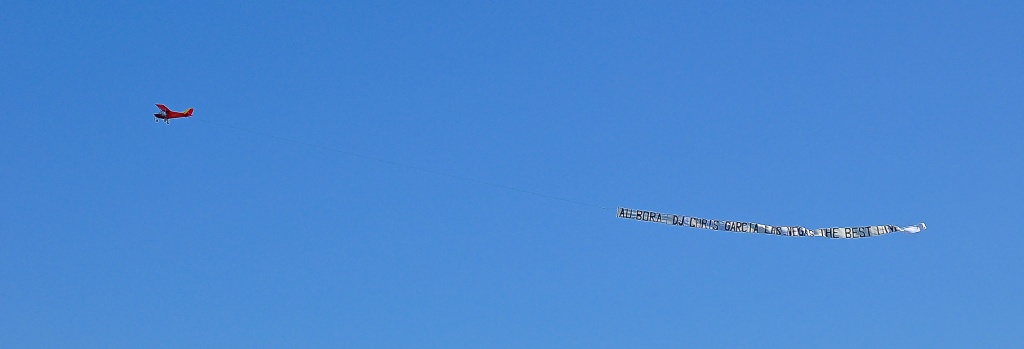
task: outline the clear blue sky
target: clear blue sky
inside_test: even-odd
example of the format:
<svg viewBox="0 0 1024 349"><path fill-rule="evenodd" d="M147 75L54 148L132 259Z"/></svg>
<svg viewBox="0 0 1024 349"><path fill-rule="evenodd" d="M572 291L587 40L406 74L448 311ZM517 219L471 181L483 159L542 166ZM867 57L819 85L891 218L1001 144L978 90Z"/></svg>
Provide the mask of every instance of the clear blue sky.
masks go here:
<svg viewBox="0 0 1024 349"><path fill-rule="evenodd" d="M1024 176L1024 6L1019 2L930 2L644 3L324 2L82 2L7 1L0 5L0 311L0 348L558 348L712 347L861 348L1024 347L1021 213ZM847 240L724 233L615 219L615 205L715 218L811 227L929 223L925 233ZM195 118L610 208L601 210L362 159L194 120L153 123L154 103L196 110Z"/></svg>

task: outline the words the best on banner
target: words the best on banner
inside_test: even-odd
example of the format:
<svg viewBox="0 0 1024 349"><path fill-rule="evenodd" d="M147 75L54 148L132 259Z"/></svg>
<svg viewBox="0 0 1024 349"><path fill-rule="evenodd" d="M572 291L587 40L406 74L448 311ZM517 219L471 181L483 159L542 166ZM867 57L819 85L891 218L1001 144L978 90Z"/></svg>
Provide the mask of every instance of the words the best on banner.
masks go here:
<svg viewBox="0 0 1024 349"><path fill-rule="evenodd" d="M850 227L821 228L812 230L799 226L777 226L746 222L710 219L625 208L618 208L617 217L627 219L666 224L677 226L713 230L744 233L756 233L786 236L809 237L813 236L820 237L850 239L877 236L895 232L916 233L926 229L926 225L922 223L915 225L903 227L892 225L885 225Z"/></svg>

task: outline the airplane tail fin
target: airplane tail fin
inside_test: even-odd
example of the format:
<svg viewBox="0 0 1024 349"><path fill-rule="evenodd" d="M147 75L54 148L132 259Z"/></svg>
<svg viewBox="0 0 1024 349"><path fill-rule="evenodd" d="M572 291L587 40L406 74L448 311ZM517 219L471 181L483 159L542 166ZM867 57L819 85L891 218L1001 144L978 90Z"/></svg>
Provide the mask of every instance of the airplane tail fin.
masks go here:
<svg viewBox="0 0 1024 349"><path fill-rule="evenodd" d="M184 114L187 116L192 116L194 109L195 108L190 108L186 110Z"/></svg>

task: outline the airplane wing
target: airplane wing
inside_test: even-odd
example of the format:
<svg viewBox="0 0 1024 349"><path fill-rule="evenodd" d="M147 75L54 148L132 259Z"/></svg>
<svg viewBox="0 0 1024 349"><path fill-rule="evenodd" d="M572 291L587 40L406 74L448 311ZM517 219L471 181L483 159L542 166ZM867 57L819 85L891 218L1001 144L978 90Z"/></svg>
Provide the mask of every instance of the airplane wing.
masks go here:
<svg viewBox="0 0 1024 349"><path fill-rule="evenodd" d="M162 104L156 104L157 107L161 110L165 112L171 112L171 110L164 105Z"/></svg>

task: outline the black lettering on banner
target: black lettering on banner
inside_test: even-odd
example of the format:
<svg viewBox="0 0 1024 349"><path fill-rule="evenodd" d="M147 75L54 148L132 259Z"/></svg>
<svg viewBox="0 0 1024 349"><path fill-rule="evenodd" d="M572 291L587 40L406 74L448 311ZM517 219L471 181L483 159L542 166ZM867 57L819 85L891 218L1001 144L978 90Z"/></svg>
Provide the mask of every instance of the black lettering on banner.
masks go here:
<svg viewBox="0 0 1024 349"><path fill-rule="evenodd" d="M813 230L798 226L775 226L751 222L708 219L672 214L617 207L617 217L672 225L676 226L735 232L766 234L785 236L818 236L836 239L848 239L869 237L904 231L900 226L890 225L821 228Z"/></svg>

